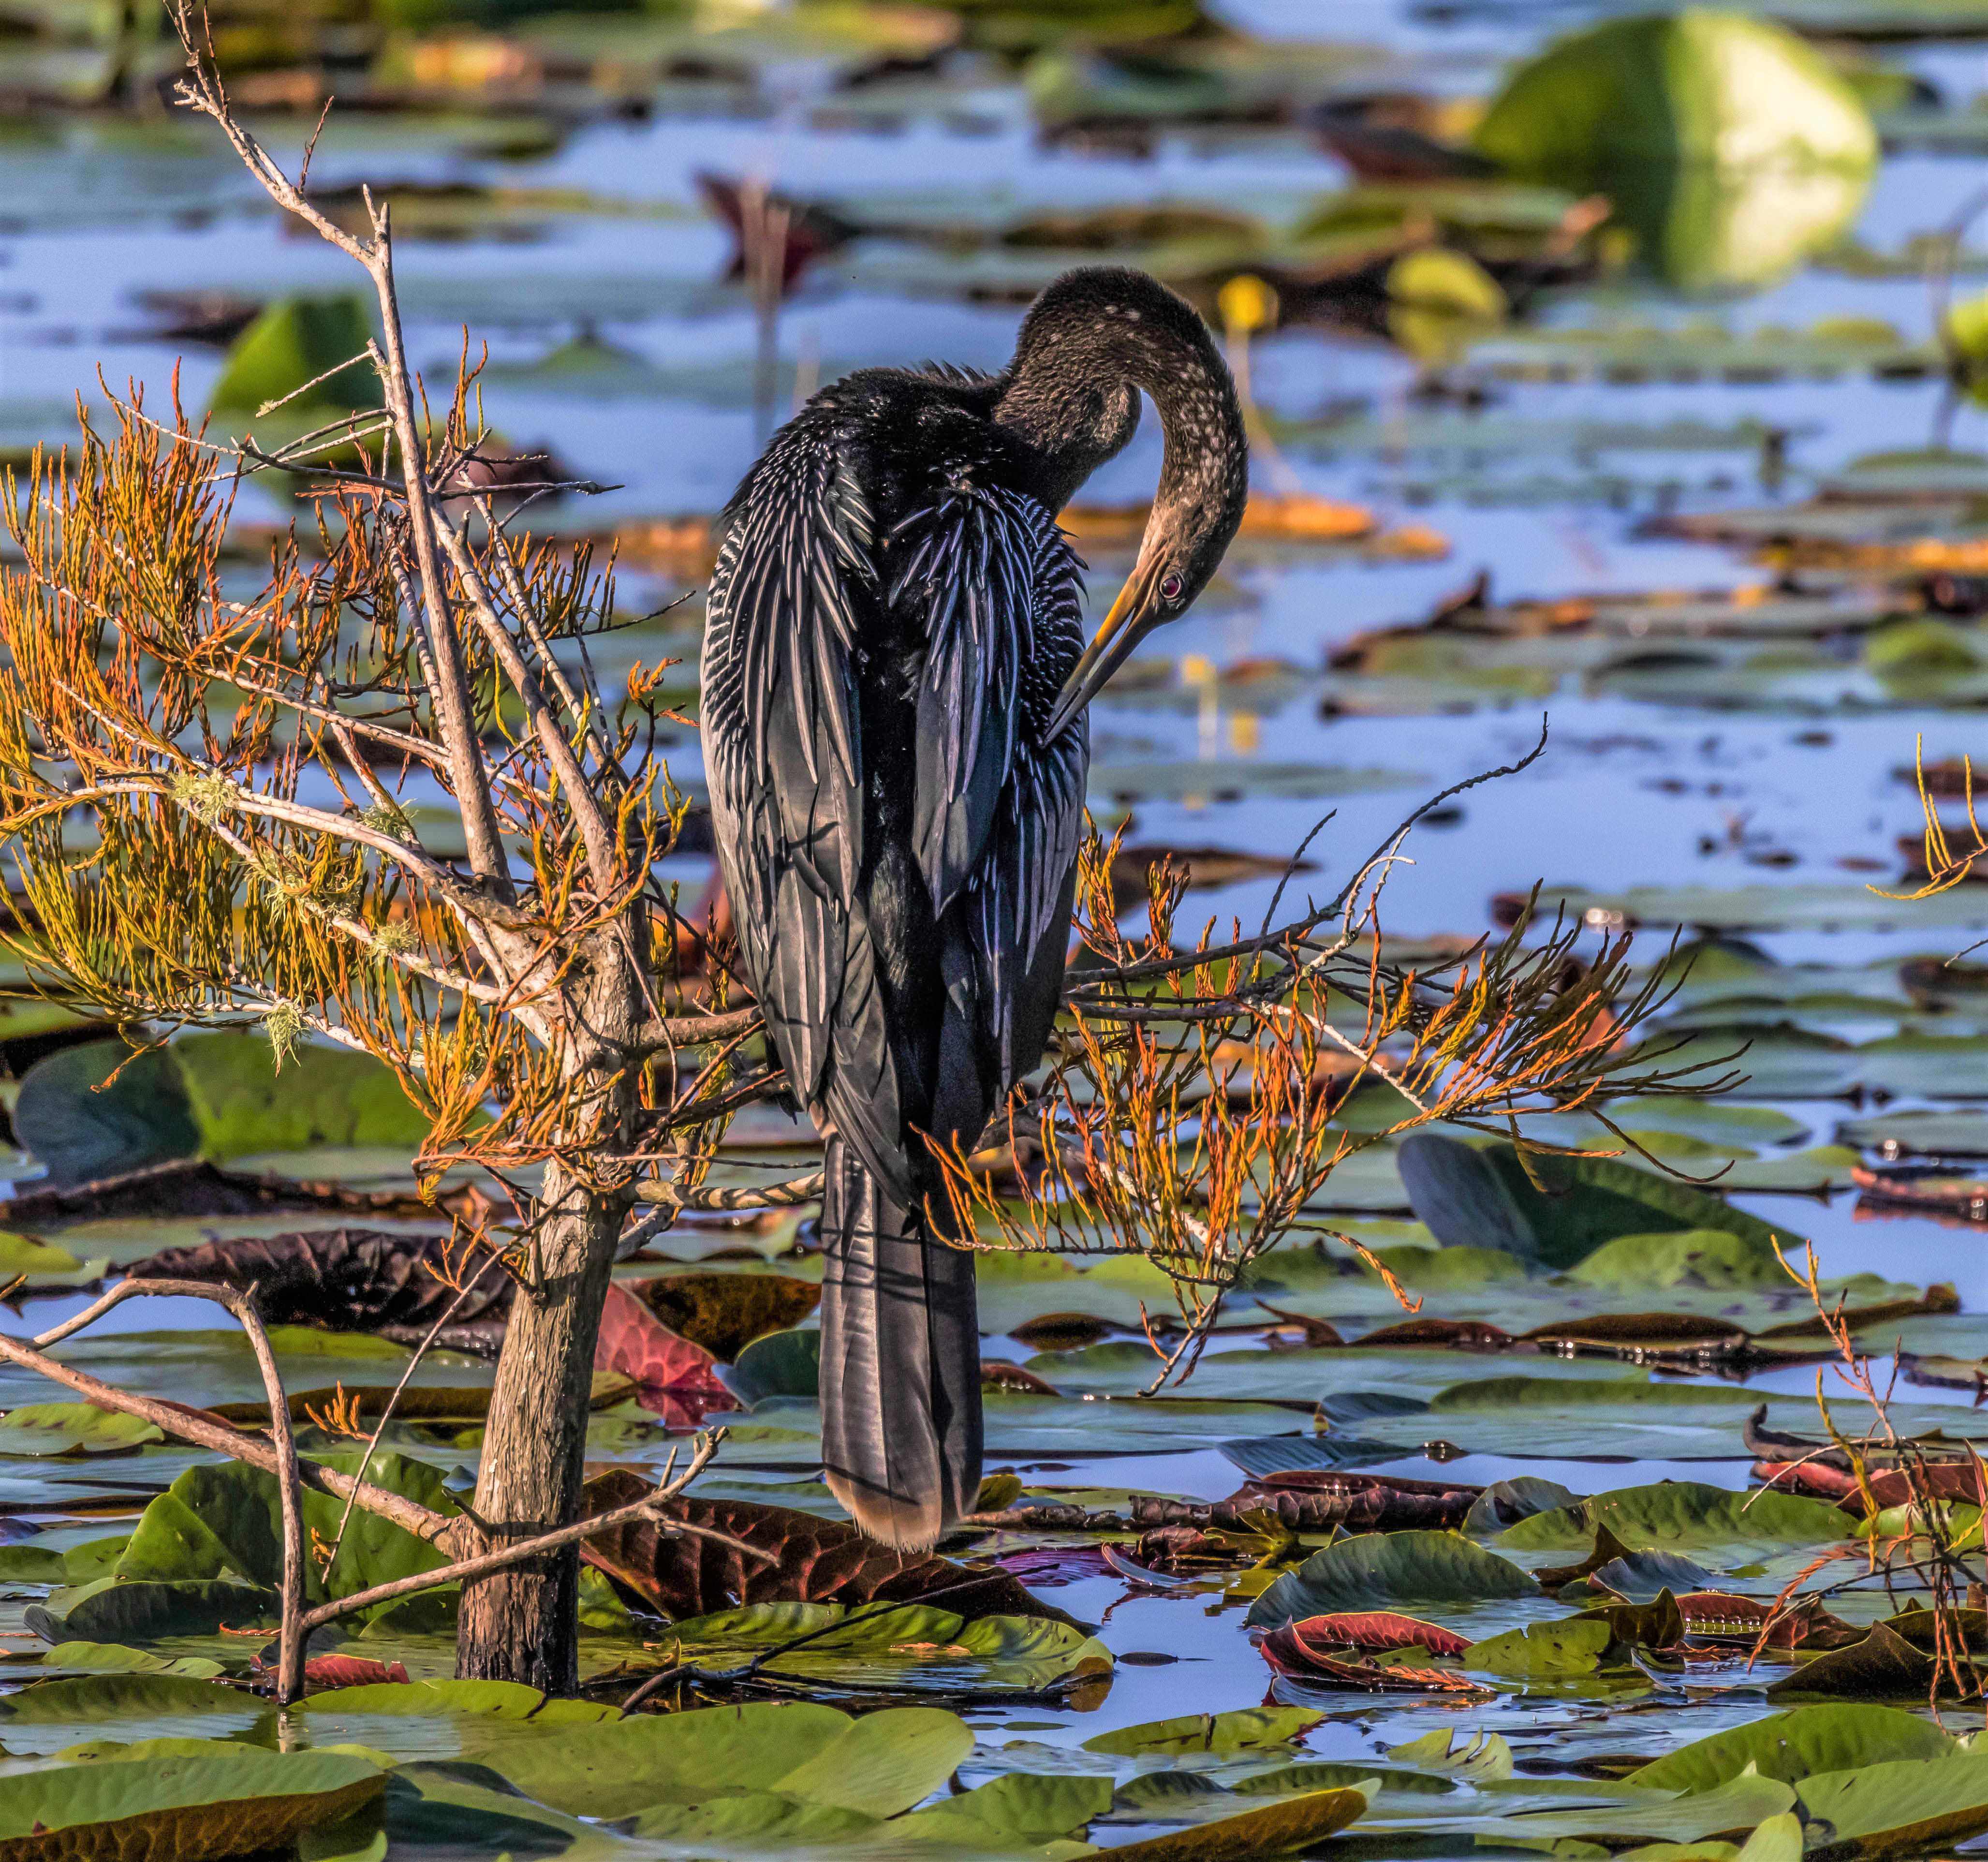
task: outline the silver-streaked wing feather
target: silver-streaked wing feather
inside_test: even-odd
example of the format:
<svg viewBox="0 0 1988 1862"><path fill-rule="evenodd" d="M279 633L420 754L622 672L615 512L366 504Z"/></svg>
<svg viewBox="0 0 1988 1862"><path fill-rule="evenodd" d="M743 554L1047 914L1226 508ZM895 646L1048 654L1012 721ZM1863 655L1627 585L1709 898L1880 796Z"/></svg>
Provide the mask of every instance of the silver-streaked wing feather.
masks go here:
<svg viewBox="0 0 1988 1862"><path fill-rule="evenodd" d="M874 523L866 498L830 433L789 427L775 441L732 503L709 591L703 665L704 735L715 836L746 966L796 1093L816 1112L826 1112L865 1159L887 1162L901 1143L896 1088L858 882L863 859L862 753L852 650L865 616L881 599L874 564Z"/></svg>
<svg viewBox="0 0 1988 1862"><path fill-rule="evenodd" d="M1030 547L1036 503L1017 494L965 484L896 526L891 605L919 614L927 642L917 695L916 784L913 823L915 851L936 916L943 916L966 885L988 842L1013 758L1017 734L1021 663L1030 643L1034 560Z"/></svg>
<svg viewBox="0 0 1988 1862"><path fill-rule="evenodd" d="M1081 719L1053 741L1042 742L1037 734L1084 645L1082 564L1050 513L1035 500L1018 499L1021 551L1029 564L1028 624L1019 661L1014 753L987 839L967 890L968 933L979 968L979 1006L982 1037L995 1048L1003 1090L1036 1064L1060 997L1073 872L1081 831L1089 761L1087 722Z"/></svg>

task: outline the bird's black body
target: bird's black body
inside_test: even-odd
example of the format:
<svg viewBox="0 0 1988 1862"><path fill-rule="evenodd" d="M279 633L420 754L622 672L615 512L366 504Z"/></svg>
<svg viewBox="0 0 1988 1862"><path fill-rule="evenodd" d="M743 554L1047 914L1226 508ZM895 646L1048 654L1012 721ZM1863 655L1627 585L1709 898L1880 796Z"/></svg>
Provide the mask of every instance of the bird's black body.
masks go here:
<svg viewBox="0 0 1988 1862"><path fill-rule="evenodd" d="M945 370L858 371L816 396L774 439L727 508L704 654L704 731L715 827L744 960L789 1079L827 1134L822 1373L825 1461L831 1486L867 1531L897 1545L926 1545L974 1501L980 1461L979 1366L972 1255L932 1236L925 1210L938 1178L925 1138L972 1146L1013 1085L1040 1060L1059 1000L1089 751L1083 718L1053 731L1060 696L1083 655L1080 568L1054 516L1086 476L1131 437L1143 385L1168 412L1186 391L1176 351L1188 350L1205 378L1199 405L1225 451L1223 479L1184 485L1213 490L1219 556L1240 510L1241 425L1221 362L1194 313L1138 273L1074 273L1040 301L1009 372L989 379Z"/></svg>

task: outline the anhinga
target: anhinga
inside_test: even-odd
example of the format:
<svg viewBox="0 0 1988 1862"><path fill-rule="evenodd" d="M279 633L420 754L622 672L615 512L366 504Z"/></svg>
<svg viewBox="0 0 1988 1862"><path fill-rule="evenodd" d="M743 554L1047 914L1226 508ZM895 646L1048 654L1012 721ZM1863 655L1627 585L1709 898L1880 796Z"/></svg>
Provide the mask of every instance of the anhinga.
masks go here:
<svg viewBox="0 0 1988 1862"><path fill-rule="evenodd" d="M939 1176L926 1139L972 1146L1014 1083L1040 1061L1061 993L1089 754L1087 705L1148 631L1184 611L1212 576L1240 520L1248 491L1245 421L1230 376L1205 325L1187 305L1144 273L1102 266L1070 271L1044 290L1026 316L1009 368L992 378L942 367L858 371L816 394L773 439L726 507L702 658L703 736L714 826L743 963L787 1078L826 1137L820 1386L827 1485L866 1532L893 1546L925 1548L975 1503L982 1437L973 1257L932 1234ZM1134 568L1093 642L1083 644L1080 567L1055 517L1089 475L1131 438L1144 391L1164 428L1165 462Z"/></svg>

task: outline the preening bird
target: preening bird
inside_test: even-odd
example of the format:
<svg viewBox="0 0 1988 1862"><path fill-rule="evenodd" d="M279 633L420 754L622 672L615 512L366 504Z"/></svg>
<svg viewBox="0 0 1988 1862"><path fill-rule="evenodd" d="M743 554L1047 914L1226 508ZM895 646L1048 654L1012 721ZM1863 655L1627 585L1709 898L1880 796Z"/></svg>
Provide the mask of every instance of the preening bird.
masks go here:
<svg viewBox="0 0 1988 1862"><path fill-rule="evenodd" d="M1245 420L1229 372L1207 327L1188 306L1144 273L1103 266L1070 271L1045 289L1026 316L1009 367L992 377L943 367L858 371L817 394L772 440L725 510L702 657L702 732L714 828L745 969L793 1091L826 1136L820 1388L827 1483L867 1533L900 1549L928 1547L975 1500L982 1427L973 1254L946 1244L939 1173L926 1139L972 1147L1014 1084L1039 1062L1060 999L1089 756L1087 706L1150 629L1183 613L1213 574L1241 519L1248 489ZM1131 438L1144 391L1158 411L1165 446L1158 491L1132 573L1089 646L1083 640L1081 565L1055 520L1081 483Z"/></svg>

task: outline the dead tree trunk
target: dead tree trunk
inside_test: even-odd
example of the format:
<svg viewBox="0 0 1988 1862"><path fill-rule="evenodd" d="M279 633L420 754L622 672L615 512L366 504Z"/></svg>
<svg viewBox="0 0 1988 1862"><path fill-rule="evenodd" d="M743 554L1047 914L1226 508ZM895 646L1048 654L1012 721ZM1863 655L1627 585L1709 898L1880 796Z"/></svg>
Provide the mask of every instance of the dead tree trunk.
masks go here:
<svg viewBox="0 0 1988 1862"><path fill-rule="evenodd" d="M523 1280L509 1322L492 1393L474 1508L494 1549L572 1522L580 1506L596 1339L620 1231L632 1203L632 1186L590 1181L583 1160L548 1162ZM465 1584L458 1626L458 1676L515 1681L558 1694L577 1686L577 1546L568 1546ZM634 1068L621 1064L639 1024L640 984L621 950L612 944L598 954L594 988L575 990L585 1000L580 1021L593 1038L573 1060L576 1099L605 1106L606 1116L591 1133L594 1148L630 1149L637 1103ZM631 927L639 937L644 929L637 912Z"/></svg>

